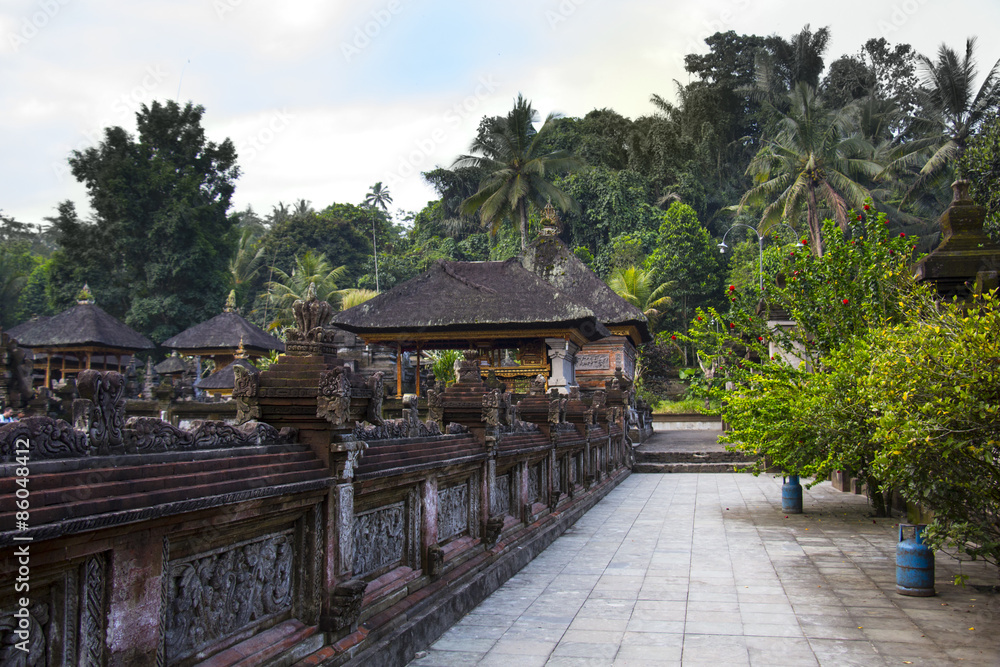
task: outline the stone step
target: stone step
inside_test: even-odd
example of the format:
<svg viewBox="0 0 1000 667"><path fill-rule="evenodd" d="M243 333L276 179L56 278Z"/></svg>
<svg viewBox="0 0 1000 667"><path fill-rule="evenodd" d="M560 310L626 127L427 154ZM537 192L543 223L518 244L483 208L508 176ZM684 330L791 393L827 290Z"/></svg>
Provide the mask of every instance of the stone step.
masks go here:
<svg viewBox="0 0 1000 667"><path fill-rule="evenodd" d="M720 463L636 463L633 469L634 473L727 473L751 468L755 463L751 461L737 461L739 462Z"/></svg>
<svg viewBox="0 0 1000 667"><path fill-rule="evenodd" d="M699 452L683 451L646 451L638 450L636 454L636 461L643 463L661 463L665 464L684 463L729 463L749 460L745 453L738 452L718 451Z"/></svg>

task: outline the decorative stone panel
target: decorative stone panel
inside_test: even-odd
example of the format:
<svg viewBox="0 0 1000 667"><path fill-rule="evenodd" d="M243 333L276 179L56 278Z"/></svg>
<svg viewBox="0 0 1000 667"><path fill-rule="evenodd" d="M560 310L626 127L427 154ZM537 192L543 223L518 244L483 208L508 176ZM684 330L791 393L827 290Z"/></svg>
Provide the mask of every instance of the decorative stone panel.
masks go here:
<svg viewBox="0 0 1000 667"><path fill-rule="evenodd" d="M512 473L509 471L502 475L497 475L495 485L490 497L490 516L502 516L510 513L511 481Z"/></svg>
<svg viewBox="0 0 1000 667"><path fill-rule="evenodd" d="M419 498L415 488L410 488L403 494L369 509L363 509L365 502L357 500L353 531L354 550L353 557L353 576L367 579L399 566L403 565L416 569L420 567L419 542L421 513Z"/></svg>
<svg viewBox="0 0 1000 667"><path fill-rule="evenodd" d="M165 655L168 664L176 663L239 633L261 626L291 611L293 606L294 531L289 529L191 556L170 561L166 568L166 613Z"/></svg>
<svg viewBox="0 0 1000 667"><path fill-rule="evenodd" d="M21 613L15 599L0 604L0 667L64 665L95 667L105 664L106 562L104 556L99 554L73 566L54 573L31 571L30 604L27 608L29 638L26 645L16 646L23 640L12 632L19 627L19 619L14 613Z"/></svg>
<svg viewBox="0 0 1000 667"><path fill-rule="evenodd" d="M467 484L461 484L439 491L437 519L438 533L438 543L442 543L456 536L466 533L469 527L469 489Z"/></svg>

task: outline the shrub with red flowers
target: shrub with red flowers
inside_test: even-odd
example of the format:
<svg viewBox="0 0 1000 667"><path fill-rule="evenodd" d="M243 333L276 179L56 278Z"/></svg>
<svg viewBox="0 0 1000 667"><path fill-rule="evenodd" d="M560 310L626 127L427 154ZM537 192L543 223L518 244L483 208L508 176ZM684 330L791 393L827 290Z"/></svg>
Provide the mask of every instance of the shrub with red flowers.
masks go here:
<svg viewBox="0 0 1000 667"><path fill-rule="evenodd" d="M848 216L852 223L846 230L829 220L824 223L825 252L817 258L808 246L791 244L780 254L785 261L776 283L766 286L763 301L757 290L741 289L725 291L733 300L729 312L699 311L686 335L699 352L699 361L715 370L717 398L723 398L723 417L730 427L723 439L734 448L766 456L768 461L788 472L822 481L835 469L847 469L868 480L876 513L885 511L872 465L876 449L871 438L870 407L858 394L855 372L865 363L863 340L870 331L904 321L904 298L916 289L909 266L915 258L911 239L890 235L884 216L871 209ZM728 380L736 389L728 392L721 388ZM776 326L775 321L794 322L794 326Z"/></svg>

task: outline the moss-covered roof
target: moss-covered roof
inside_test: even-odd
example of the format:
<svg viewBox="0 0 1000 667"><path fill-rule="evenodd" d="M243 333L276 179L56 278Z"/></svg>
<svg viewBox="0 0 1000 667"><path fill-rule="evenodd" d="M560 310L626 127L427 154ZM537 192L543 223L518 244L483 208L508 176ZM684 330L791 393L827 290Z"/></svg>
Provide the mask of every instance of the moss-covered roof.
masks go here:
<svg viewBox="0 0 1000 667"><path fill-rule="evenodd" d="M235 385L235 375L234 366L239 365L253 371L257 370L255 366L246 359L237 359L222 369L210 375L195 382L195 387L199 389L208 390L213 390L232 389Z"/></svg>

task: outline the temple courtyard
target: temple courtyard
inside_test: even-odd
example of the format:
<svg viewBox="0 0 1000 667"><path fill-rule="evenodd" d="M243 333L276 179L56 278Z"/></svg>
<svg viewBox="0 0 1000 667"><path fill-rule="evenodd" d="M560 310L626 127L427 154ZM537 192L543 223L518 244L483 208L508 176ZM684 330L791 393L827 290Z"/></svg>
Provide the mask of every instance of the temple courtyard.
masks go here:
<svg viewBox="0 0 1000 667"><path fill-rule="evenodd" d="M864 496L836 491L828 481L804 492L804 514L787 515L781 511L781 477L735 473L632 474L541 554L410 663L414 666L503 665L513 667L572 665L879 665L1000 665L1000 597L996 569L937 555L935 597L904 597L895 591L895 558L899 517L872 519ZM952 582L958 573L970 577L963 589Z"/></svg>

